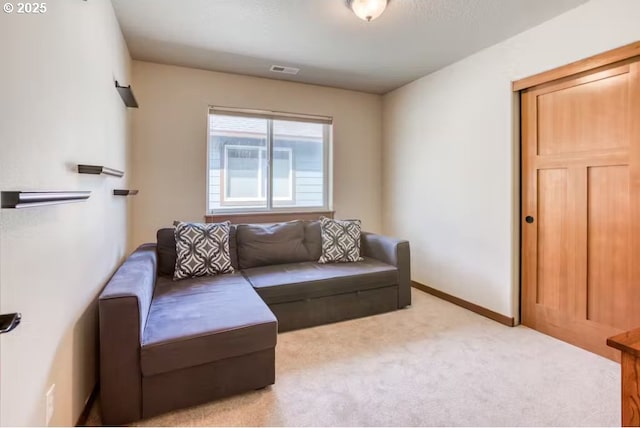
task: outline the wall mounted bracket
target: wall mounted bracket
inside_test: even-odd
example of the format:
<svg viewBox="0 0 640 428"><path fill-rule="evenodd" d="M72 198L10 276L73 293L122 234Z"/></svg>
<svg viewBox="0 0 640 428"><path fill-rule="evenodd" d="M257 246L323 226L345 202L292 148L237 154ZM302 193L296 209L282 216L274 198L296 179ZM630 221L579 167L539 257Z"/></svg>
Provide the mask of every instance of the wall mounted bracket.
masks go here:
<svg viewBox="0 0 640 428"><path fill-rule="evenodd" d="M99 174L109 175L113 176L120 177L124 176L124 172L119 170L103 166L95 165L90 165L78 164L78 173L85 174L90 174L101 175Z"/></svg>
<svg viewBox="0 0 640 428"><path fill-rule="evenodd" d="M10 314L4 314L0 315L0 334L8 333L14 329L20 324L22 317L20 313L12 313Z"/></svg>
<svg viewBox="0 0 640 428"><path fill-rule="evenodd" d="M118 189L114 189L113 191L113 195L116 196L133 196L138 194L139 192L138 190Z"/></svg>
<svg viewBox="0 0 640 428"><path fill-rule="evenodd" d="M131 85L127 86L123 86L119 85L118 81L115 81L115 86L123 101L127 107L132 108L138 108L139 106L131 89Z"/></svg>

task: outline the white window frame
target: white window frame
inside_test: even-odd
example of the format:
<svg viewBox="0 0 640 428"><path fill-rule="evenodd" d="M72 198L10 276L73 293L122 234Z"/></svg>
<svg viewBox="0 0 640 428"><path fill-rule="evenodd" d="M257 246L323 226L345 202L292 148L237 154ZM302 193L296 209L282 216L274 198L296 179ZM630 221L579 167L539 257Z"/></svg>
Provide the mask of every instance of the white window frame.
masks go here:
<svg viewBox="0 0 640 428"><path fill-rule="evenodd" d="M261 202L266 201L267 195L263 194L263 183L264 179L263 168L263 161L266 157L268 148L261 146L224 145L224 150L223 168L224 182L224 188L220 191L224 193L224 202ZM229 180L228 171L229 173L228 162L228 149L251 150L258 150L258 176L257 191L258 197L231 197L227 195ZM287 152L289 162L288 191L288 196L284 197L274 197L274 201L289 201L293 202L294 198L293 191L293 149L285 147L276 147L273 151L283 152ZM268 189L268 185L264 187Z"/></svg>
<svg viewBox="0 0 640 428"><path fill-rule="evenodd" d="M333 209L332 199L333 191L332 186L334 182L331 178L333 170L332 150L333 140L333 121L331 117L305 115L301 114L276 112L269 111L210 106L207 115L207 139L206 144L207 148L206 167L206 206L208 215L227 214L272 213L296 213L329 211ZM322 161L323 181L323 206L301 207L274 207L271 196L272 186L267 186L267 207L261 207L221 207L214 209L210 209L210 140L211 136L210 119L211 114L232 115L239 115L249 117L259 117L272 119L268 121L267 146L270 156L273 150L272 134L273 120L307 121L323 123L323 157ZM269 182L272 182L272 171L269 169ZM294 191L293 186L291 190L292 200L294 199ZM221 188L221 197L227 188ZM290 161L293 162L293 152L290 156ZM292 177L290 181L292 187L294 181ZM294 172L292 164L290 175ZM263 202L257 200L254 202Z"/></svg>

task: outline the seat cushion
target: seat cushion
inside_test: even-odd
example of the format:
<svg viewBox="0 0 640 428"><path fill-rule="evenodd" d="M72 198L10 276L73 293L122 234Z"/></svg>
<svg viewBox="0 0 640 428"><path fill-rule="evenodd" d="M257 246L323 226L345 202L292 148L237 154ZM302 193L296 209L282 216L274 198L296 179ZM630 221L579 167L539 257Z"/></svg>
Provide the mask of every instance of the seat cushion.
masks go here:
<svg viewBox="0 0 640 428"><path fill-rule="evenodd" d="M141 368L144 376L149 376L272 348L276 345L277 319L240 273L235 273L209 277L194 278L175 282L169 277L159 277L143 336L141 354Z"/></svg>
<svg viewBox="0 0 640 428"><path fill-rule="evenodd" d="M362 262L327 264L320 264L316 262L305 262L255 268L243 270L244 274L260 296L267 304L271 304L295 301L384 287L398 284L398 272L396 267L392 266L371 258L365 258Z"/></svg>

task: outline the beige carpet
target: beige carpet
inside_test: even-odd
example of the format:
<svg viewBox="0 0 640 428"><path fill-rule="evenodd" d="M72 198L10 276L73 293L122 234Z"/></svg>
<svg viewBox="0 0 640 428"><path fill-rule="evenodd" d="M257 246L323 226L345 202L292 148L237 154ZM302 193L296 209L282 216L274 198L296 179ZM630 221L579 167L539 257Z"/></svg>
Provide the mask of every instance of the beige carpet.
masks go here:
<svg viewBox="0 0 640 428"><path fill-rule="evenodd" d="M413 290L413 307L396 312L279 335L276 356L277 365L276 384L266 389L176 412L140 422L140 426L210 425L291 426L418 426L620 426L620 377L618 364L524 327L509 328L419 291ZM89 424L100 424L98 408L93 408Z"/></svg>

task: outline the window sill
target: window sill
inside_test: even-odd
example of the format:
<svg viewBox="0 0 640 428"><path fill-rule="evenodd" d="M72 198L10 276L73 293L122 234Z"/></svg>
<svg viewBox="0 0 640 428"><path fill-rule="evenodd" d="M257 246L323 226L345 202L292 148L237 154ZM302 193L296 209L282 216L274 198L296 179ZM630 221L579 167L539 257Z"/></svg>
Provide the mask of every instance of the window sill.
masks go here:
<svg viewBox="0 0 640 428"><path fill-rule="evenodd" d="M216 223L225 221L229 221L233 224L264 223L270 223L283 222L295 220L317 220L322 217L334 218L334 211L321 211L281 212L269 212L247 213L226 213L204 215L206 223Z"/></svg>

